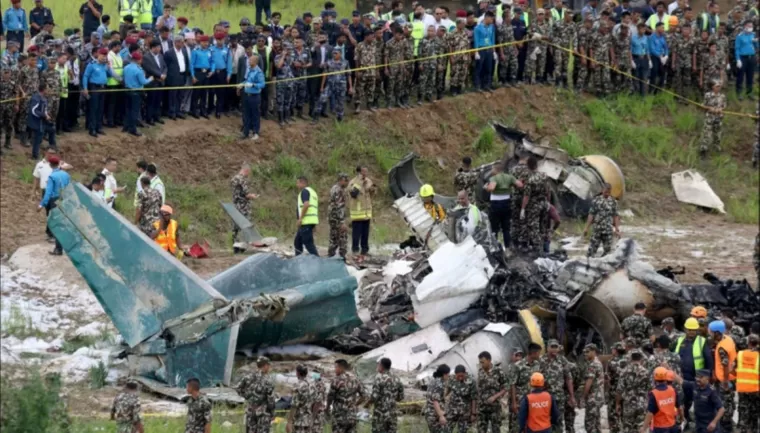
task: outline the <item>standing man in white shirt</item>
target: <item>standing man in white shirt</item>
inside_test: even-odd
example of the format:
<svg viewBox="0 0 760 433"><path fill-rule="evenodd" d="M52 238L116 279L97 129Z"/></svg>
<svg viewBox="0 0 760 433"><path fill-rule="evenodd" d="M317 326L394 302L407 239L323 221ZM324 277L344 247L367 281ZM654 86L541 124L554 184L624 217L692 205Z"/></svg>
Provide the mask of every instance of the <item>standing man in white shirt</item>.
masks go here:
<svg viewBox="0 0 760 433"><path fill-rule="evenodd" d="M104 197L108 203L109 207L113 208L115 200L118 194L125 191L127 187L119 187L115 178L114 175L118 167L117 159L108 156L105 163L105 167L101 173L106 177L105 184L105 190Z"/></svg>
<svg viewBox="0 0 760 433"><path fill-rule="evenodd" d="M150 187L160 192L162 198L161 205L165 203L166 194L164 185L157 173L157 168L155 164L148 164L146 171L147 176L150 180Z"/></svg>

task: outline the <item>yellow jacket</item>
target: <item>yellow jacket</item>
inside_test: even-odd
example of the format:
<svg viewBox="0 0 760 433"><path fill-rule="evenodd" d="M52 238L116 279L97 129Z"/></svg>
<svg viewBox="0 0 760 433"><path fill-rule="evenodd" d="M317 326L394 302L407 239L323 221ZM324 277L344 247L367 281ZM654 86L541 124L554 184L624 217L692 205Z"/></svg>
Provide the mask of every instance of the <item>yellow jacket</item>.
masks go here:
<svg viewBox="0 0 760 433"><path fill-rule="evenodd" d="M363 221L372 219L372 201L371 197L375 189L373 182L368 178L364 178L360 175L358 175L350 181L348 186L350 217L351 221Z"/></svg>
<svg viewBox="0 0 760 433"><path fill-rule="evenodd" d="M441 205L434 202L424 202L423 204L425 209L435 221L441 222L445 219L446 215L445 211Z"/></svg>

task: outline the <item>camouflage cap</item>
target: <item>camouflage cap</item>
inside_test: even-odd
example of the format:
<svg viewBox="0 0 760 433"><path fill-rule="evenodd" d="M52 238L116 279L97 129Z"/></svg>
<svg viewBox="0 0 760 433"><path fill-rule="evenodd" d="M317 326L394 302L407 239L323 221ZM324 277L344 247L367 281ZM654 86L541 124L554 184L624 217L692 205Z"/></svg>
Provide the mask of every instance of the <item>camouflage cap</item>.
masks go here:
<svg viewBox="0 0 760 433"><path fill-rule="evenodd" d="M597 352L598 350L598 349L597 345L593 343L589 343L584 347L583 351L586 352L592 351Z"/></svg>
<svg viewBox="0 0 760 433"><path fill-rule="evenodd" d="M674 325L675 323L673 318L672 317L668 317L664 319L663 318L662 323L663 325L668 324Z"/></svg>
<svg viewBox="0 0 760 433"><path fill-rule="evenodd" d="M257 364L270 364L271 362L269 358L265 356L259 356L257 359Z"/></svg>
<svg viewBox="0 0 760 433"><path fill-rule="evenodd" d="M636 354L640 354L638 355L644 356L644 354L640 349L636 348L635 348L629 352L631 355Z"/></svg>
<svg viewBox="0 0 760 433"><path fill-rule="evenodd" d="M628 337L626 338L625 338L623 342L624 342L625 346L636 346L637 344L636 339L633 337Z"/></svg>
<svg viewBox="0 0 760 433"><path fill-rule="evenodd" d="M524 350L521 348L516 348L513 353L516 355L521 354L519 355L524 355Z"/></svg>
<svg viewBox="0 0 760 433"><path fill-rule="evenodd" d="M547 342L547 346L551 347L552 346L559 346L559 344L558 340L554 339L549 339Z"/></svg>
<svg viewBox="0 0 760 433"><path fill-rule="evenodd" d="M347 173L342 172L338 174L338 180L346 179L347 181L349 178L349 177Z"/></svg>
<svg viewBox="0 0 760 433"><path fill-rule="evenodd" d="M612 347L616 350L625 350L625 346L624 346L623 342L615 342Z"/></svg>

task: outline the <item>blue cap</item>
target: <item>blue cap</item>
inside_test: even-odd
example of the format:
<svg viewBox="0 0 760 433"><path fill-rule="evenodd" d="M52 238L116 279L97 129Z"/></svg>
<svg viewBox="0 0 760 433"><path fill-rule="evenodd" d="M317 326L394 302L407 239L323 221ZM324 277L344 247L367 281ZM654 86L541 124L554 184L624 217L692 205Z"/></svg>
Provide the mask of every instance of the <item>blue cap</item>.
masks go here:
<svg viewBox="0 0 760 433"><path fill-rule="evenodd" d="M313 18L313 14L312 13L307 11L308 12L303 13L302 17L304 18L311 17Z"/></svg>
<svg viewBox="0 0 760 433"><path fill-rule="evenodd" d="M707 369L700 369L696 371L696 375L698 376L709 377L711 376L711 371Z"/></svg>
<svg viewBox="0 0 760 433"><path fill-rule="evenodd" d="M349 25L350 23L350 21L348 19L344 18L345 19L341 19L340 24L345 25Z"/></svg>
<svg viewBox="0 0 760 433"><path fill-rule="evenodd" d="M711 332L718 332L722 334L725 334L726 328L726 324L722 321L712 321L708 326L708 330Z"/></svg>
<svg viewBox="0 0 760 433"><path fill-rule="evenodd" d="M361 14L358 10L354 10L352 13L352 17L360 17L361 15Z"/></svg>
<svg viewBox="0 0 760 433"><path fill-rule="evenodd" d="M220 25L222 25L224 27L230 27L230 22L226 20L222 20L221 22L220 20Z"/></svg>

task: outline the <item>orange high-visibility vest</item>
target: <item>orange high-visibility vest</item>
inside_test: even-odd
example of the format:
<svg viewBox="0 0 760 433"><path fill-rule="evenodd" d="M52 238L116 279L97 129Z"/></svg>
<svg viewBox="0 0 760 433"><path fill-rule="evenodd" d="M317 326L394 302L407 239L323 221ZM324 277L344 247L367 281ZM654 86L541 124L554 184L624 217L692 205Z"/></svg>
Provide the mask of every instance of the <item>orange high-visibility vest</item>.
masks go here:
<svg viewBox="0 0 760 433"><path fill-rule="evenodd" d="M171 253L175 254L177 250L177 243L176 239L177 229L177 220L171 219L165 231L160 229L161 220L154 222L153 227L159 232L155 240L162 249Z"/></svg>
<svg viewBox="0 0 760 433"><path fill-rule="evenodd" d="M652 427L657 428L669 428L676 425L676 416L677 410L676 406L677 400L677 396L673 387L669 386L664 390L653 389L652 392L658 407L658 412L653 416Z"/></svg>
<svg viewBox="0 0 760 433"><path fill-rule="evenodd" d="M528 403L528 413L527 426L530 431L543 431L552 428L551 419L551 406L552 400L551 395L545 391L540 393L530 393L526 395Z"/></svg>
<svg viewBox="0 0 760 433"><path fill-rule="evenodd" d="M760 392L760 352L756 351L745 351L738 352L737 359L737 370L736 380L737 392L742 393L756 393Z"/></svg>
<svg viewBox="0 0 760 433"><path fill-rule="evenodd" d="M728 336L724 336L722 340L718 344L715 349L714 359L715 365L715 378L722 383L724 376L724 368L720 360L719 349L724 349L729 358L729 380L732 381L736 379L736 375L731 368L734 364L737 354L735 344L732 338Z"/></svg>

